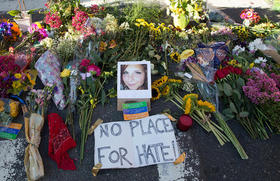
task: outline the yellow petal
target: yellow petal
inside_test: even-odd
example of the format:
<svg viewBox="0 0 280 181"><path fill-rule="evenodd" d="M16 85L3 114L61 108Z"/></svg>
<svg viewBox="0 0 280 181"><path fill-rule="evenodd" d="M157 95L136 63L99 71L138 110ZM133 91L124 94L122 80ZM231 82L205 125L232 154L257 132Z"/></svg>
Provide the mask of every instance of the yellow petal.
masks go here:
<svg viewBox="0 0 280 181"><path fill-rule="evenodd" d="M181 53L180 58L182 60L186 59L194 54L194 51L192 49L188 49L186 50L185 50Z"/></svg>
<svg viewBox="0 0 280 181"><path fill-rule="evenodd" d="M175 166L176 165L181 163L184 162L184 161L186 157L186 153L184 152L173 162Z"/></svg>

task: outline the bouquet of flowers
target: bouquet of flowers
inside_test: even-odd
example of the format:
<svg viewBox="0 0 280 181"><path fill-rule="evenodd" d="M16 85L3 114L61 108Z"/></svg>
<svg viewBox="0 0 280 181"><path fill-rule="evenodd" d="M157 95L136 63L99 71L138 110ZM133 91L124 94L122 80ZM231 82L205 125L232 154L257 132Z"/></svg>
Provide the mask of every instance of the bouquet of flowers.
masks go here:
<svg viewBox="0 0 280 181"><path fill-rule="evenodd" d="M229 127L224 120L222 116L216 109L215 105L207 101L199 100L198 95L193 93L187 94L183 97L178 93L178 89L184 87L182 81L174 79L170 79L166 76L164 76L159 79L154 81L152 84L152 96L153 96L152 100L156 100L163 96L165 97L183 111L185 115L189 115L193 119L204 129L208 132L212 132L215 136L221 145L223 145L227 142L231 141L239 153L242 159L248 159L247 155L232 131ZM214 114L218 123L218 124L214 122L211 118L211 114Z"/></svg>
<svg viewBox="0 0 280 181"><path fill-rule="evenodd" d="M24 164L27 176L29 180L37 180L44 176L44 169L43 162L38 149L41 139L40 133L42 128L44 124L44 116L48 106L49 101L52 96L55 86L53 85L46 85L43 90L31 90L26 100L27 106L23 104L23 110L25 117L24 116L25 126L25 131L26 139L29 144L25 151Z"/></svg>
<svg viewBox="0 0 280 181"><path fill-rule="evenodd" d="M185 29L189 23L189 22L193 20L198 23L206 18L206 14L203 8L203 1L199 0L198 1L182 0L170 0L170 9L174 18L174 26L179 28L181 29Z"/></svg>
<svg viewBox="0 0 280 181"><path fill-rule="evenodd" d="M279 119L280 115L278 111L280 107L280 93L279 86L280 76L273 73L269 76L265 73L257 69L255 71L254 69L249 72L249 78L245 85L242 87L245 94L255 106L255 110L256 116L261 124L266 124L267 127L272 129L275 133L280 133Z"/></svg>
<svg viewBox="0 0 280 181"><path fill-rule="evenodd" d="M0 47L1 51L7 49L10 45L11 47L12 43L16 41L22 34L20 30L18 25L14 22L10 22L4 19L2 20L0 20Z"/></svg>
<svg viewBox="0 0 280 181"><path fill-rule="evenodd" d="M259 22L260 18L260 17L256 11L255 13L253 9L245 9L241 12L240 17L242 20L243 18L243 23L245 26L249 26L253 24L257 24Z"/></svg>

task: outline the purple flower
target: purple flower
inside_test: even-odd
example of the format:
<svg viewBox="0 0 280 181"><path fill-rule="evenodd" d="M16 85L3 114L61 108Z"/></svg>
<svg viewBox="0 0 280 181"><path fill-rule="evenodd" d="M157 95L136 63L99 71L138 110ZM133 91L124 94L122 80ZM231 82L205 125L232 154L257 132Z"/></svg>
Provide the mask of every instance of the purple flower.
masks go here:
<svg viewBox="0 0 280 181"><path fill-rule="evenodd" d="M275 102L279 102L280 100L280 92L276 82L265 73L260 71L254 70L251 75L252 77L247 80L246 86L243 86L243 91L245 94L253 103L258 104L263 104L269 101Z"/></svg>

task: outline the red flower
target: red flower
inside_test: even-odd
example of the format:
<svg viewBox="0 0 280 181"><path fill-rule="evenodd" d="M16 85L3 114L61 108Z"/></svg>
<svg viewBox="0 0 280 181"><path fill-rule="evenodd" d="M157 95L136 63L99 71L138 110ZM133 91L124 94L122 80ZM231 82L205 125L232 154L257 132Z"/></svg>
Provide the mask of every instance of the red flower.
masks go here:
<svg viewBox="0 0 280 181"><path fill-rule="evenodd" d="M90 60L86 59L83 59L80 64L80 66L84 67L88 67L90 64Z"/></svg>
<svg viewBox="0 0 280 181"><path fill-rule="evenodd" d="M223 79L226 75L224 73L223 69L219 69L221 70L217 70L214 77L215 80L219 79Z"/></svg>
<svg viewBox="0 0 280 181"><path fill-rule="evenodd" d="M225 78L228 74L232 73L231 72L231 68L230 67L226 67L220 70L223 72Z"/></svg>
<svg viewBox="0 0 280 181"><path fill-rule="evenodd" d="M241 75L242 73L242 69L237 67L234 68L234 73L238 75Z"/></svg>

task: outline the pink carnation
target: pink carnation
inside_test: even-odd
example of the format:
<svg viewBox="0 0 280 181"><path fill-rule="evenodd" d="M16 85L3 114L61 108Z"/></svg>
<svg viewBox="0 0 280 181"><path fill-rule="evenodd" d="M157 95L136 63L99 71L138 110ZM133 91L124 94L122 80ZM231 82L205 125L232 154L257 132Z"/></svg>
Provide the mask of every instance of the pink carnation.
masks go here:
<svg viewBox="0 0 280 181"><path fill-rule="evenodd" d="M97 73L94 75L99 76L100 76L101 72L100 68L97 66L93 64L92 64L88 66L87 69L88 72L93 72Z"/></svg>

